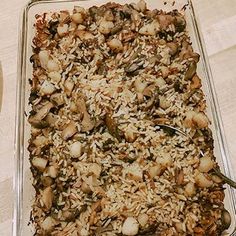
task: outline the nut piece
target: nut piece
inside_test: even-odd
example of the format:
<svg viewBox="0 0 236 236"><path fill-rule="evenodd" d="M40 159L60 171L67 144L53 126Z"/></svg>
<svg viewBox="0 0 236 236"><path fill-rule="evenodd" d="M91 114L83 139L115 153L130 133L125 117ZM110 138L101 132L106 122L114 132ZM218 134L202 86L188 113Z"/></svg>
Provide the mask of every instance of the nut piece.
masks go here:
<svg viewBox="0 0 236 236"><path fill-rule="evenodd" d="M148 220L149 218L147 214L143 213L144 214L140 214L138 217L138 221L139 223L143 228L148 222Z"/></svg>
<svg viewBox="0 0 236 236"><path fill-rule="evenodd" d="M109 21L107 21L104 19L102 19L98 28L98 31L101 33L106 35L110 33L112 29L113 27L114 29L114 25L113 22Z"/></svg>
<svg viewBox="0 0 236 236"><path fill-rule="evenodd" d="M72 145L71 143L69 150L70 148L70 155L74 158L79 158L81 156L82 152L82 145L78 140L76 143L75 141Z"/></svg>
<svg viewBox="0 0 236 236"><path fill-rule="evenodd" d="M107 43L108 45L111 49L112 50L118 53L119 52L123 51L123 46L120 40L119 39L115 39L115 38L111 40Z"/></svg>
<svg viewBox="0 0 236 236"><path fill-rule="evenodd" d="M46 210L50 210L52 206L53 198L53 192L51 187L48 187L44 189L42 193L42 202L43 202L46 209Z"/></svg>
<svg viewBox="0 0 236 236"><path fill-rule="evenodd" d="M66 140L73 136L77 131L76 123L74 121L70 121L70 122L62 132L62 137L65 141Z"/></svg>
<svg viewBox="0 0 236 236"><path fill-rule="evenodd" d="M40 171L43 172L45 169L47 165L47 162L49 162L45 159L37 157L34 157L32 160L32 165Z"/></svg>
<svg viewBox="0 0 236 236"><path fill-rule="evenodd" d="M201 173L199 173L195 178L196 184L201 188L208 188L212 186L213 182L208 175Z"/></svg>
<svg viewBox="0 0 236 236"><path fill-rule="evenodd" d="M211 158L211 157L207 155L205 156L200 159L200 163L198 169L201 172L209 172L214 166L214 162Z"/></svg>
<svg viewBox="0 0 236 236"><path fill-rule="evenodd" d="M133 236L138 234L139 226L139 225L136 219L132 217L128 217L124 222L122 228L122 233L125 235L129 236Z"/></svg>

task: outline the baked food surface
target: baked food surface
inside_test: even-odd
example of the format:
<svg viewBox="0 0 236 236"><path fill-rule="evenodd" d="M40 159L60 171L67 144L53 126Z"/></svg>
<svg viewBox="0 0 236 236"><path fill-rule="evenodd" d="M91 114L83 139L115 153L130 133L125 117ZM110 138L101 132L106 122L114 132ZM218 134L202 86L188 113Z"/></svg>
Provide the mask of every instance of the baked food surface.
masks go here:
<svg viewBox="0 0 236 236"><path fill-rule="evenodd" d="M199 55L193 51L184 16L176 10L169 12L148 9L145 2L141 0L136 4L128 4L108 3L102 6L86 9L76 6L72 12L66 11L36 15L35 32L31 61L33 65L33 75L31 80L31 93L29 101L32 106L29 119L31 126L31 137L28 148L30 157L33 182L36 192L32 210L33 221L36 230L35 235L79 235L83 236L92 235L149 235L198 235L218 236L227 227L224 217L224 194L222 180L213 173L212 168L217 166L213 152L213 141L206 110L206 102L201 86L201 81L196 72ZM165 125L180 129L187 135L177 135Z"/></svg>

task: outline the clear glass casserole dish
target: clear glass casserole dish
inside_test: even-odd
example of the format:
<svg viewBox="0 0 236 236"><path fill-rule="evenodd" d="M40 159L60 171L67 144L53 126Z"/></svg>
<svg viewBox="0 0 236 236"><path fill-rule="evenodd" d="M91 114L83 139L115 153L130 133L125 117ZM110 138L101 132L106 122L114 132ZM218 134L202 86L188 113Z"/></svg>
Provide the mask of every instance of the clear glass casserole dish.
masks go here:
<svg viewBox="0 0 236 236"><path fill-rule="evenodd" d="M100 5L110 0L88 0L82 1L46 0L32 0L24 9L22 18L21 33L19 45L18 76L18 84L16 130L16 163L15 186L15 199L14 216L13 235L23 235L25 236L34 234L33 228L29 223L31 215L31 207L35 192L32 185L32 177L30 169L29 154L27 149L30 136L30 126L27 120L27 116L30 110L30 106L28 103L30 92L30 85L27 80L32 77L32 66L30 62L30 58L32 54L32 40L34 36L34 31L35 15L47 12L54 12L62 10L72 10L75 4L87 8L96 5ZM212 122L211 128L213 132L215 151L215 155L223 173L229 177L233 178L230 168L229 156L223 130L212 78L206 54L204 48L204 44L198 27L193 5L191 0L179 0L172 4L173 1L161 1L147 0L148 7L152 9L154 8L161 9L168 11L175 9L182 11L185 15L187 23L187 28L192 41L194 50L200 54L200 61L198 64L198 73L202 79L203 87L208 106L208 116ZM236 200L234 191L230 186L225 186L225 208L230 212L232 219L231 226L224 235L236 235ZM120 0L119 3L124 4L131 1Z"/></svg>

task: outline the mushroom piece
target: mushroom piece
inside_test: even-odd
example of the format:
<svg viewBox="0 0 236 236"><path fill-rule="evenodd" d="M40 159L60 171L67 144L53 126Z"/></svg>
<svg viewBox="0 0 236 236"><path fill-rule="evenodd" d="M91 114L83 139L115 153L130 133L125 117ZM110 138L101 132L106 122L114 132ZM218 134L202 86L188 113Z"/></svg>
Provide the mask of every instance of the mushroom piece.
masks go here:
<svg viewBox="0 0 236 236"><path fill-rule="evenodd" d="M169 42L165 45L169 48L169 52L171 56L174 56L178 51L178 44L174 42Z"/></svg>
<svg viewBox="0 0 236 236"><path fill-rule="evenodd" d="M53 192L51 187L48 187L44 189L42 193L42 198L41 198L44 205L46 209L46 210L50 210L52 206L53 198L54 197Z"/></svg>
<svg viewBox="0 0 236 236"><path fill-rule="evenodd" d="M29 120L28 120L31 125L36 128L42 128L41 123L42 125L42 120L46 117L49 112L52 107L53 109L53 104L50 102L49 102L43 106L39 109L35 115L29 117Z"/></svg>
<svg viewBox="0 0 236 236"><path fill-rule="evenodd" d="M65 99L63 94L61 93L56 93L50 96L50 101L54 103L58 106L60 106L64 104L65 103Z"/></svg>
<svg viewBox="0 0 236 236"><path fill-rule="evenodd" d="M53 229L56 224L56 222L52 217L48 216L42 223L41 226L44 231L46 231L46 233L50 233Z"/></svg>
<svg viewBox="0 0 236 236"><path fill-rule="evenodd" d="M49 72L56 72L54 71L58 72L60 69L60 68L58 63L52 59L50 59L47 64L47 68Z"/></svg>
<svg viewBox="0 0 236 236"><path fill-rule="evenodd" d="M113 136L119 140L117 141L121 141L122 138L121 137L120 131L117 124L110 114L107 113L105 117L105 123L108 129L109 133Z"/></svg>
<svg viewBox="0 0 236 236"><path fill-rule="evenodd" d="M91 130L95 127L95 123L91 118L88 112L87 111L86 104L84 99L81 95L77 101L77 106L79 111L83 116L83 118L81 124L82 128L81 129L82 132L86 132Z"/></svg>
<svg viewBox="0 0 236 236"><path fill-rule="evenodd" d="M155 165L151 167L150 166L149 173L150 177L153 178L157 176L160 176L163 171L163 167L159 164L157 164Z"/></svg>
<svg viewBox="0 0 236 236"><path fill-rule="evenodd" d="M128 217L124 222L122 228L122 232L124 235L131 236L137 235L139 230L139 225L137 221L134 217Z"/></svg>
<svg viewBox="0 0 236 236"><path fill-rule="evenodd" d="M70 123L63 129L62 133L62 137L65 141L66 140L73 136L77 131L76 123L74 121L70 121Z"/></svg>
<svg viewBox="0 0 236 236"><path fill-rule="evenodd" d="M188 80L193 78L193 77L196 73L197 65L195 61L191 62L187 71L186 72L185 76L185 80Z"/></svg>
<svg viewBox="0 0 236 236"><path fill-rule="evenodd" d="M222 225L224 229L228 229L230 227L231 223L231 216L229 212L225 209L222 211L221 217Z"/></svg>

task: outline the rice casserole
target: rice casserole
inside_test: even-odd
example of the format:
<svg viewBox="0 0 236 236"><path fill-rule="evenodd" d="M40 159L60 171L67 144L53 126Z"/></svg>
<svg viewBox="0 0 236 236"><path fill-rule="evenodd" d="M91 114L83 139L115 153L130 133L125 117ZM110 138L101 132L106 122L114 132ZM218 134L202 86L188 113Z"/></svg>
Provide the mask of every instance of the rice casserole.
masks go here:
<svg viewBox="0 0 236 236"><path fill-rule="evenodd" d="M30 80L31 88L29 102L32 107L28 121L31 125L31 137L29 141L29 149L33 184L36 192L32 210L32 219L35 229L35 235L78 236L152 235L163 236L188 235L205 236L220 236L229 226L227 220L230 216L224 208L224 182L211 170L218 165L214 157L212 132L209 127L210 122L206 114L206 102L201 86L201 81L196 72L199 55L194 52L188 34L184 15L178 11L149 10L143 0L135 4L110 3L85 9L75 5L73 12L63 11L36 15L35 26L35 36L33 40L33 54L30 59L33 66L33 74ZM188 135L176 135L168 126L178 128Z"/></svg>

